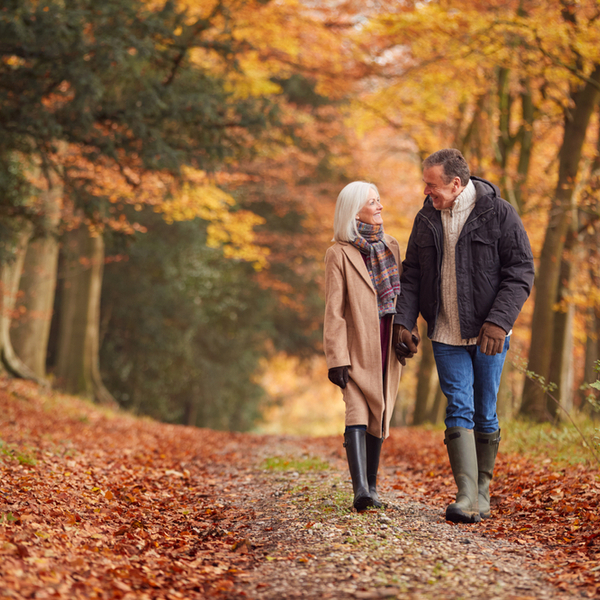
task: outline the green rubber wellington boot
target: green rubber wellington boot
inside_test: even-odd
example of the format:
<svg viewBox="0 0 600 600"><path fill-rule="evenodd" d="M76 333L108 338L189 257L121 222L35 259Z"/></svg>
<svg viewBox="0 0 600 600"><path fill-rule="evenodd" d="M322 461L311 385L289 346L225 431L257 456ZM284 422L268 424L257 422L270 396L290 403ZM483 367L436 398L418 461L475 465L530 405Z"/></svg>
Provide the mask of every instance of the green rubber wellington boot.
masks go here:
<svg viewBox="0 0 600 600"><path fill-rule="evenodd" d="M490 498L489 487L493 474L494 467L499 445L501 439L500 434L501 430L499 429L492 433L485 433L475 432L476 449L478 466L478 502L480 515L482 519L490 518L491 514L490 507Z"/></svg>
<svg viewBox="0 0 600 600"><path fill-rule="evenodd" d="M366 470L366 431L361 429L350 429L344 433L346 453L352 482L354 496L353 505L356 510L360 512L373 505L373 500L369 492Z"/></svg>
<svg viewBox="0 0 600 600"><path fill-rule="evenodd" d="M370 495L373 501L373 506L376 508L382 508L382 504L377 493L377 477L383 440L368 433L366 435L366 462L368 486Z"/></svg>
<svg viewBox="0 0 600 600"><path fill-rule="evenodd" d="M446 510L446 520L457 523L475 523L481 520L478 504L478 468L474 432L468 429L460 427L452 427L445 430L445 441L453 474L458 490L455 502L449 505Z"/></svg>

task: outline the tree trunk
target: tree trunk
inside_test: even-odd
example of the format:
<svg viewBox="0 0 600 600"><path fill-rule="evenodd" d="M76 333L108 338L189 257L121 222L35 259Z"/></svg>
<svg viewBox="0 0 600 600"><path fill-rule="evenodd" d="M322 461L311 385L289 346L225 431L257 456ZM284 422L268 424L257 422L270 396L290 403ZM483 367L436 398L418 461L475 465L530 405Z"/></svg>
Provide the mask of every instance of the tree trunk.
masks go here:
<svg viewBox="0 0 600 600"><path fill-rule="evenodd" d="M586 206L590 217L586 222L582 217L581 230L585 231L582 245L587 253L587 261L589 277L593 290L597 292L600 288L600 230L597 215L600 215L600 127L597 134L596 149L596 154L590 170L590 179L582 200L582 206ZM587 335L586 340L583 384L589 384L599 379L600 375L596 369L596 364L600 357L600 307L596 301L588 308L586 328ZM584 414L588 414L594 419L600 418L599 392L593 388L580 390L580 408ZM600 104L597 108L597 118L600 119ZM591 396L595 399L594 404L587 400Z"/></svg>
<svg viewBox="0 0 600 600"><path fill-rule="evenodd" d="M500 186L503 197L511 203L520 215L523 207L523 189L527 180L533 144L534 108L530 86L528 80L521 80L521 86L524 91L520 94L521 104L521 123L516 134L511 134L512 127L511 123L513 99L509 87L510 71L501 67L498 71L498 132L496 144L496 159L501 169ZM516 179L510 175L510 157L517 143L520 143Z"/></svg>
<svg viewBox="0 0 600 600"><path fill-rule="evenodd" d="M513 369L512 368L512 363L508 359L505 363L502 373L497 398L497 416L502 420L512 418L514 410L512 392L510 384L510 380Z"/></svg>
<svg viewBox="0 0 600 600"><path fill-rule="evenodd" d="M587 334L585 348L585 352L584 375L583 380L584 384L589 384L596 381L599 375L596 369L596 362L599 357L599 340L598 338L600 322L599 316L594 308L590 307L588 311L587 328L586 326ZM592 396L598 399L598 391L592 388L580 390L580 411L595 418L600 417L596 410L594 410L593 405L588 401L588 397Z"/></svg>
<svg viewBox="0 0 600 600"><path fill-rule="evenodd" d="M571 95L574 107L566 110L563 141L559 156L559 174L541 255L535 289L535 304L532 323L532 331L529 361L527 370L547 382L550 374L551 351L553 344L554 320L554 304L558 289L561 260L565 236L568 230L571 204L583 146L591 116L599 97L600 73L600 65L597 65L586 84ZM528 377L525 382L521 410L521 414L538 421L547 421L550 416L546 410L545 390Z"/></svg>
<svg viewBox="0 0 600 600"><path fill-rule="evenodd" d="M572 385L573 381L572 362L573 340L572 330L575 312L574 304L565 301L565 296L569 293L572 274L571 261L567 255L571 255L575 251L576 239L576 227L572 222L565 245L565 252L561 264L556 303L559 307L554 313L553 345L551 349L550 378L549 383L554 383L556 387L551 394L546 396L546 409L553 419L561 419L559 405L568 412L572 407Z"/></svg>
<svg viewBox="0 0 600 600"><path fill-rule="evenodd" d="M514 199L518 212L521 213L523 206L523 196L526 183L528 176L533 146L533 131L535 108L533 102L530 83L527 79L521 82L524 90L521 95L522 114L523 120L519 133L520 147L516 184L514 187Z"/></svg>
<svg viewBox="0 0 600 600"><path fill-rule="evenodd" d="M184 424L188 426L196 426L198 421L198 404L201 393L200 386L196 383L194 383L191 390L186 397L184 403Z"/></svg>
<svg viewBox="0 0 600 600"><path fill-rule="evenodd" d="M55 374L58 385L67 392L88 397L101 403L116 404L112 396L102 384L99 368L99 344L100 302L104 260L104 242L100 235L92 236L85 225L65 234L65 276L62 283L56 370Z"/></svg>
<svg viewBox="0 0 600 600"><path fill-rule="evenodd" d="M420 343L421 358L418 369L415 405L413 417L413 425L420 425L428 421L428 408L435 372L435 362L432 345L431 341L426 337L426 326L421 328L421 345Z"/></svg>
<svg viewBox="0 0 600 600"><path fill-rule="evenodd" d="M17 234L12 258L0 264L0 352L2 364L2 368L12 375L26 379L31 379L41 384L47 383L41 379L25 364L19 358L13 348L10 335L10 330L18 291L18 287L28 242L32 232L32 224L25 221Z"/></svg>
<svg viewBox="0 0 600 600"><path fill-rule="evenodd" d="M553 336L554 342L552 350L550 378L556 385L556 389L546 396L546 408L549 415L554 419L561 419L560 406L569 413L573 406L572 387L574 378L572 357L573 349L573 336L572 331L575 312L575 308L572 304L568 304L565 310L556 312L554 318L554 329Z"/></svg>
<svg viewBox="0 0 600 600"><path fill-rule="evenodd" d="M48 342L53 309L57 275L58 253L57 229L60 217L60 199L62 195L62 186L57 186L45 194L44 203L46 216L49 226L45 237L32 240L28 246L21 276L19 306L25 309L20 319L14 323L11 333L14 349L23 362L40 378L44 378L46 373L46 362Z"/></svg>

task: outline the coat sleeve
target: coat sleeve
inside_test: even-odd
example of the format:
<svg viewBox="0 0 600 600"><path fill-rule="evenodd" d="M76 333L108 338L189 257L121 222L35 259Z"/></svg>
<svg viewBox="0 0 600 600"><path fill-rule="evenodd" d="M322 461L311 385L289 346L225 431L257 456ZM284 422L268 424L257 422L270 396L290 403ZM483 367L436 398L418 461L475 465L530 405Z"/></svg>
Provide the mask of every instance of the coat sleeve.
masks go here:
<svg viewBox="0 0 600 600"><path fill-rule="evenodd" d="M328 369L343 366L351 366L348 344L347 324L344 317L346 304L346 281L343 262L341 255L329 248L325 256L325 299L326 303L324 321L324 350Z"/></svg>
<svg viewBox="0 0 600 600"><path fill-rule="evenodd" d="M508 213L499 243L499 253L501 265L501 284L489 314L486 320L500 326L508 333L512 328L520 312L532 289L535 271L532 253L528 237L521 220L513 208L509 206Z"/></svg>
<svg viewBox="0 0 600 600"><path fill-rule="evenodd" d="M394 317L394 324L398 324L404 326L407 330L412 330L416 323L419 312L420 272L420 265L418 252L418 248L416 242L416 227L413 225L404 260L402 264L400 283L401 283L401 291L396 303L396 314Z"/></svg>

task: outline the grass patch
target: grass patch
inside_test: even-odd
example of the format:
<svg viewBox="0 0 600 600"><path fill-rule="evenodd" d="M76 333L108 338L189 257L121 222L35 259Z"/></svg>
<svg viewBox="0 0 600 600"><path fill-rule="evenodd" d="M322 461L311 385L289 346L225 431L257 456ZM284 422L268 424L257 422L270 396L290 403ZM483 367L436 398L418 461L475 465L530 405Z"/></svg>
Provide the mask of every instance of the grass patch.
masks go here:
<svg viewBox="0 0 600 600"><path fill-rule="evenodd" d="M5 525L10 524L16 521L18 519L17 518L13 516L12 512L7 512L9 513L0 514L0 525Z"/></svg>
<svg viewBox="0 0 600 600"><path fill-rule="evenodd" d="M592 450L599 454L600 424L594 422L590 419L577 416L574 419L577 429L569 420L557 424L549 423L538 423L517 419L501 423L502 439L500 451L510 453L525 454L542 458L550 458L553 462L561 464L595 463L596 459Z"/></svg>
<svg viewBox="0 0 600 600"><path fill-rule="evenodd" d="M575 425L565 416L560 422L537 423L520 418L506 419L500 419L501 437L500 452L528 455L542 459L550 458L557 466L580 464L599 464L593 453L600 457L600 420L594 421L588 416L577 414L571 415ZM443 423L422 425L417 428L428 431L443 432L446 427Z"/></svg>
<svg viewBox="0 0 600 600"><path fill-rule="evenodd" d="M23 452L7 444L2 440L0 438L0 456L6 456L7 458L17 460L21 465L35 466L37 461L33 456L25 452Z"/></svg>
<svg viewBox="0 0 600 600"><path fill-rule="evenodd" d="M264 460L262 467L264 470L277 471L296 471L299 473L304 473L310 471L323 471L327 470L331 467L327 462L315 457L308 457L300 459L288 457L280 457L271 457Z"/></svg>

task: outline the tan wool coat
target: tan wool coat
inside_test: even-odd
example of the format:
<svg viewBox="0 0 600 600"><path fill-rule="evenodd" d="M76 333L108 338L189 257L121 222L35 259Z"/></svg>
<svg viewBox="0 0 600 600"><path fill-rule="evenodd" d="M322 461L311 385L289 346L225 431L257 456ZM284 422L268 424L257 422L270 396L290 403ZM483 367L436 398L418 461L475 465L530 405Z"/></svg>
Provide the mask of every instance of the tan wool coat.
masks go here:
<svg viewBox="0 0 600 600"><path fill-rule="evenodd" d="M382 373L382 358L377 300L377 294L359 249L349 243L337 242L327 250L325 257L326 269L326 305L324 323L324 348L328 369L341 366L349 366L349 382L343 391L343 398L346 405L345 418L346 425L367 425L367 432L377 437L388 437L390 421L396 398L402 368L392 348L392 330L390 336L384 380ZM401 266L398 241L385 233L385 242L394 255L400 272Z"/></svg>

